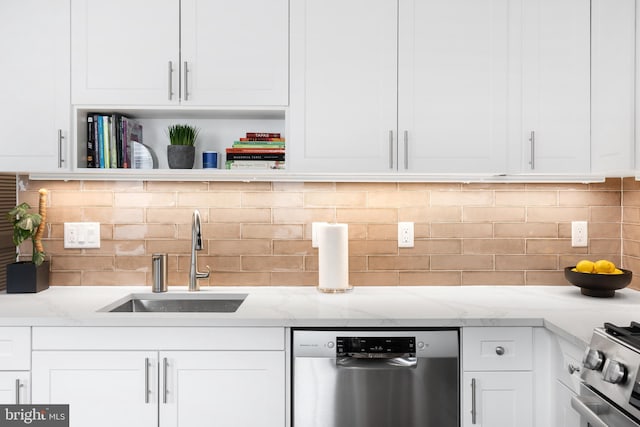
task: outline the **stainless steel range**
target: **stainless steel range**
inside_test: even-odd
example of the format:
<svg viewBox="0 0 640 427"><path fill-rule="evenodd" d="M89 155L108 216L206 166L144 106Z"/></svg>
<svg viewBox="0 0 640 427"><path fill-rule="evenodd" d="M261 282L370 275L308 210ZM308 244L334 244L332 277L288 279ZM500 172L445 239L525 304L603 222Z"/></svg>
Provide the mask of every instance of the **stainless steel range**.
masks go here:
<svg viewBox="0 0 640 427"><path fill-rule="evenodd" d="M640 426L640 323L633 322L628 326L621 327L606 322L604 328L595 328L590 344L585 353L583 360L582 381L580 396L572 398L572 407L580 413L582 426L597 427L635 427Z"/></svg>

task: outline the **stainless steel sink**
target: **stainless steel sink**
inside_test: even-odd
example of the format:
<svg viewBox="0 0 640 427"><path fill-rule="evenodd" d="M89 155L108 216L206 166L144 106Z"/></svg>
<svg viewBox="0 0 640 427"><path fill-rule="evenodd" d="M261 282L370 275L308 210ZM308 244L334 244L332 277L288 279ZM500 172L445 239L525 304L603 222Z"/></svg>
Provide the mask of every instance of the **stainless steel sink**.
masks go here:
<svg viewBox="0 0 640 427"><path fill-rule="evenodd" d="M177 294L151 294L133 294L108 305L99 310L101 312L126 312L130 313L139 312L204 312L227 313L235 312L246 298L248 294Z"/></svg>

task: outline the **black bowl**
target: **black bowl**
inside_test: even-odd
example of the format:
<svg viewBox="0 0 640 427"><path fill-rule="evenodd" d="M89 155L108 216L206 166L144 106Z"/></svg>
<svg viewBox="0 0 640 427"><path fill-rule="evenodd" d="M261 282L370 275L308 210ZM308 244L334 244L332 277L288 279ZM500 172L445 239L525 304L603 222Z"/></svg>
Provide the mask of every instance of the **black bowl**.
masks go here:
<svg viewBox="0 0 640 427"><path fill-rule="evenodd" d="M564 277L572 284L581 288L581 294L594 297L613 297L616 290L624 288L631 282L632 274L631 270L619 269L624 273L620 274L605 274L585 273L572 271L575 266L564 268Z"/></svg>

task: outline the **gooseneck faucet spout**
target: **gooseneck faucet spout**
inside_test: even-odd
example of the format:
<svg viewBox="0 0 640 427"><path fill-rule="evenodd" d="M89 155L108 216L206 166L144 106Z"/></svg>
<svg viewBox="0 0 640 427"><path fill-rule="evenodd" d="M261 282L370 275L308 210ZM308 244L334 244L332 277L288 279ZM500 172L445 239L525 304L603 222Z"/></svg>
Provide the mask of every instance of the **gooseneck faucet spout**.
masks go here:
<svg viewBox="0 0 640 427"><path fill-rule="evenodd" d="M199 272L197 265L197 251L202 249L201 225L200 214L198 210L194 210L192 221L191 257L188 291L199 291L198 279L208 278L210 274L209 265L206 272Z"/></svg>

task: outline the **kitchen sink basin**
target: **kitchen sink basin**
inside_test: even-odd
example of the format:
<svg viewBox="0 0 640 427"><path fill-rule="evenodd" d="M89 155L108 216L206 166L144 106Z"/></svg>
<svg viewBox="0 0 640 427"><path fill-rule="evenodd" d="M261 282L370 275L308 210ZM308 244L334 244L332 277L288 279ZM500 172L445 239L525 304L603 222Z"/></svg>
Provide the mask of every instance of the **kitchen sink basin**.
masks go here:
<svg viewBox="0 0 640 427"><path fill-rule="evenodd" d="M162 294L133 294L117 301L99 310L102 312L126 312L130 313L141 312L199 312L228 313L235 312L244 301L248 294Z"/></svg>

